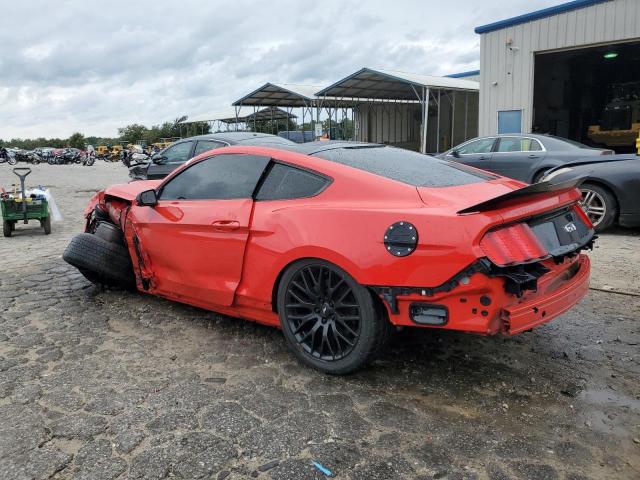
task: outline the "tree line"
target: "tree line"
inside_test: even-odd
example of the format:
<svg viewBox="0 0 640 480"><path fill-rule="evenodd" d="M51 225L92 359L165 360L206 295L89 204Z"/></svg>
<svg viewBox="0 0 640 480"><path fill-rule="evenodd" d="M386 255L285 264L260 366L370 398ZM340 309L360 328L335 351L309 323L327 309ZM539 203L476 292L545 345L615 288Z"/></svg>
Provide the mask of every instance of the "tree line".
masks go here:
<svg viewBox="0 0 640 480"><path fill-rule="evenodd" d="M40 137L31 139L15 138L8 140L0 140L0 147L13 147L28 150L32 150L38 147L49 147L60 148L69 147L83 149L89 144L94 146L105 145L115 145L123 143L145 144L149 145L158 142L162 139L170 139L210 133L211 129L209 124L205 122L198 122L185 124L180 123L188 119L187 115L171 121L149 127L139 124L130 124L118 129L118 137L109 137L87 136L79 132L75 132L69 138L50 138Z"/></svg>

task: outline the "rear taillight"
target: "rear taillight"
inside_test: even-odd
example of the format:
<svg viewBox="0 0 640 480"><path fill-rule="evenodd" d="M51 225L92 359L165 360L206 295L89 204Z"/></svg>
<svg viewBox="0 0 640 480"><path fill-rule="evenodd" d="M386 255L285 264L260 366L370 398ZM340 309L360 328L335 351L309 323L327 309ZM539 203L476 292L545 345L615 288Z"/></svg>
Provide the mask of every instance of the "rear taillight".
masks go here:
<svg viewBox="0 0 640 480"><path fill-rule="evenodd" d="M574 207L574 212L575 210L576 214L587 227L587 228L591 229L593 228L593 224L584 210L581 205L577 204Z"/></svg>
<svg viewBox="0 0 640 480"><path fill-rule="evenodd" d="M548 256L548 252L535 235L527 223L520 223L490 231L483 237L480 243L481 248L489 259L498 266L503 266L530 262L540 260Z"/></svg>

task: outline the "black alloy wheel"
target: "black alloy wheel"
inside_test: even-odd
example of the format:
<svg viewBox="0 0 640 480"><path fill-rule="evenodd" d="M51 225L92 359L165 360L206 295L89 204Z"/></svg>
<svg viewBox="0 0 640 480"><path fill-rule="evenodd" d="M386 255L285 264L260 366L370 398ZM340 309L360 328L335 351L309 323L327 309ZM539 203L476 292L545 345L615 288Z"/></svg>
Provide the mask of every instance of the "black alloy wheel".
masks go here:
<svg viewBox="0 0 640 480"><path fill-rule="evenodd" d="M349 373L363 366L384 343L389 334L391 327L381 307L376 304L371 293L340 268L322 260L309 259L297 262L286 270L281 281L278 293L278 310L283 331L291 349L304 363L327 373L336 374Z"/></svg>
<svg viewBox="0 0 640 480"><path fill-rule="evenodd" d="M361 312L353 291L341 274L324 265L309 265L299 270L289 283L286 295L286 317L295 338L308 354L323 360L333 361L344 357L350 353L358 340L361 327Z"/></svg>

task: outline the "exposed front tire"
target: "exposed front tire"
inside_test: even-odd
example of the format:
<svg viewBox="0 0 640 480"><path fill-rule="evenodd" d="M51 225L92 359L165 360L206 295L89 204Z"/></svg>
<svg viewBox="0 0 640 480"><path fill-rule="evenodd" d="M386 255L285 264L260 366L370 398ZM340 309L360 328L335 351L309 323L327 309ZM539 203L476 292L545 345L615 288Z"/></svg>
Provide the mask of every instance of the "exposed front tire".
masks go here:
<svg viewBox="0 0 640 480"><path fill-rule="evenodd" d="M613 225L617 216L617 202L614 196L606 189L598 185L589 183L585 183L580 186L582 194L582 206L593 224L596 231L601 232L607 229Z"/></svg>
<svg viewBox="0 0 640 480"><path fill-rule="evenodd" d="M284 335L290 348L299 360L309 366L330 374L348 374L365 366L386 342L391 328L384 312L376 303L370 291L358 283L346 272L333 264L317 259L306 259L294 263L286 269L279 285L277 299L280 321Z"/></svg>
<svg viewBox="0 0 640 480"><path fill-rule="evenodd" d="M128 288L133 288L135 284L135 278L128 249L124 246L107 241L95 235L83 233L74 237L67 247L63 255L64 260L78 269L87 279L93 283Z"/></svg>

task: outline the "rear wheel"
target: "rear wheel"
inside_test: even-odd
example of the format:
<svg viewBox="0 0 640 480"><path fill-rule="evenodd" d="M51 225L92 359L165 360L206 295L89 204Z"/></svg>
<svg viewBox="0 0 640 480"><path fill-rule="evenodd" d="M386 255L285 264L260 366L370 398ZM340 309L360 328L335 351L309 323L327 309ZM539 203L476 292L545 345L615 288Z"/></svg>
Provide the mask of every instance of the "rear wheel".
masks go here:
<svg viewBox="0 0 640 480"><path fill-rule="evenodd" d="M11 237L13 228L11 222L7 220L3 220L3 233L4 237Z"/></svg>
<svg viewBox="0 0 640 480"><path fill-rule="evenodd" d="M584 183L580 188L582 195L582 199L581 204L586 213L593 224L596 231L601 232L612 226L615 221L617 213L617 202L614 196L607 190L597 184Z"/></svg>
<svg viewBox="0 0 640 480"><path fill-rule="evenodd" d="M281 325L289 347L300 360L307 365L330 374L345 374L350 373L366 365L384 344L391 329L390 325L382 309L378 307L372 294L364 287L358 284L348 273L336 266L321 260L310 259L297 262L288 267L281 280L278 291L278 309Z"/></svg>

